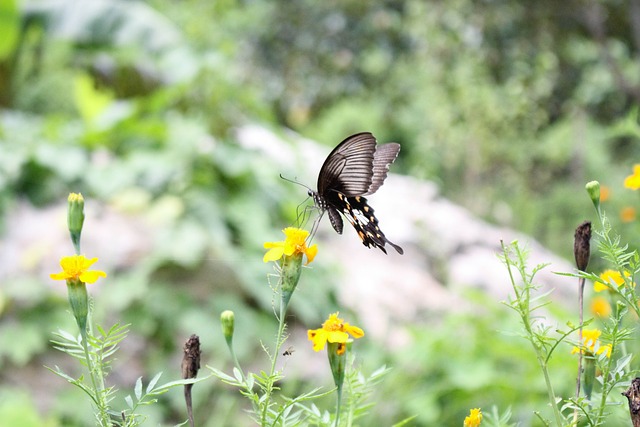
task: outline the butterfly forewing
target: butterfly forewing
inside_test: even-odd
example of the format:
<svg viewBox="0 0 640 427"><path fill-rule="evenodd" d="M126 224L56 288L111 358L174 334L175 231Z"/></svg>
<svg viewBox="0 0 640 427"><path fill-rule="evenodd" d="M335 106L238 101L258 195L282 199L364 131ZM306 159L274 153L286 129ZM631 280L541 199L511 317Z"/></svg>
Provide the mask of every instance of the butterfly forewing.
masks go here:
<svg viewBox="0 0 640 427"><path fill-rule="evenodd" d="M351 136L342 141L329 155L321 168L318 179L318 193L324 195L328 191L338 191L348 196L361 195L368 192L372 182L374 157L376 149L376 138L370 133L360 133Z"/></svg>

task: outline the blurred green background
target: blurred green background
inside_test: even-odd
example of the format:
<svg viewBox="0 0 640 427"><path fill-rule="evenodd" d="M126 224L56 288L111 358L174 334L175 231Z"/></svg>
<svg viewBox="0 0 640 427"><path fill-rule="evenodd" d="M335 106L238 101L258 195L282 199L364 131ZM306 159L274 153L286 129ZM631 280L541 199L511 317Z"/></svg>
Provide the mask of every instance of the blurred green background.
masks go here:
<svg viewBox="0 0 640 427"><path fill-rule="evenodd" d="M392 171L437 182L442 194L487 221L524 231L570 260L574 226L593 215L583 184L597 178L607 189L606 209L615 227L632 243L640 237L635 217L636 195L621 186L640 154L637 104L640 99L640 9L637 2L529 1L503 0L310 1L259 0L41 1L1 0L0 5L0 211L3 236L12 236L6 218L25 206L41 209L63 206L69 192L82 192L88 202L86 240L105 206L150 224L159 232L145 256L114 260L108 284L99 290L96 319L106 325L117 321L132 323L127 353L135 357L119 362L112 381L129 388L137 376L163 371L167 381L178 376L182 343L195 331L204 340L204 363L229 369L229 361L217 323L221 310L236 310L239 353L248 366L264 367L258 340L270 340L274 331L270 289L265 284L270 267L261 262L263 241L280 239L279 228L292 223L305 192L278 178L279 169L236 144L234 129L254 122L284 135L288 129L331 146L355 131L370 130L382 141L399 141L404 148ZM361 425L388 425L414 414L416 426L460 425L470 407L511 409L522 425L536 425L531 410L546 411L543 379L525 342L495 331L519 329L512 313L480 294L467 295L483 315L459 314L415 325L412 344L400 350L369 342L359 347L363 370L370 373L384 363L393 368L372 400L378 403ZM78 403L79 393L42 367L67 363L48 344L53 329L74 327L62 290L32 268L45 255L15 246L18 255L0 262L0 426L78 426L92 424L90 407ZM335 307L335 266L316 265L292 308L298 327L315 328ZM242 410L244 402L229 388L211 380L194 390L196 416L208 426L251 426ZM173 392L149 412L150 425L171 425L185 419L180 392ZM560 394L572 394L574 366L569 354L554 360ZM282 386L289 394L316 386L294 376ZM125 251L120 245L127 236L105 235L114 254ZM16 241L6 237L2 242L6 254ZM60 255L71 252L67 241L61 241Z"/></svg>

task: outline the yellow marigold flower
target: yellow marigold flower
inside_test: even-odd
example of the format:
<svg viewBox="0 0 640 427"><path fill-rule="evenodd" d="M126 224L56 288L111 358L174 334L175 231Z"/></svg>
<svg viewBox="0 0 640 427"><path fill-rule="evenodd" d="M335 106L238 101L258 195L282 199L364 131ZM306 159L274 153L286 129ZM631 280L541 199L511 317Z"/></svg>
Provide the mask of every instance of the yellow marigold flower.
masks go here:
<svg viewBox="0 0 640 427"><path fill-rule="evenodd" d="M592 301L591 306L591 310L594 315L601 318L605 318L609 316L611 312L611 306L607 299L602 297L595 297Z"/></svg>
<svg viewBox="0 0 640 427"><path fill-rule="evenodd" d="M610 187L603 185L601 185L600 192L600 201L603 202L604 202L610 199L611 195L611 191Z"/></svg>
<svg viewBox="0 0 640 427"><path fill-rule="evenodd" d="M597 354L606 353L606 357L610 357L612 348L611 344L600 345L596 352L595 348L602 331L597 329L583 329L583 346L582 350L575 345L571 353L571 354L575 354L580 352L593 354Z"/></svg>
<svg viewBox="0 0 640 427"><path fill-rule="evenodd" d="M99 259L97 258L88 259L82 255L64 256L60 261L60 265L63 271L59 273L50 274L51 279L56 280L79 280L80 282L92 284L96 282L101 277L107 277L106 273L102 271L96 270L89 271L89 268Z"/></svg>
<svg viewBox="0 0 640 427"><path fill-rule="evenodd" d="M624 183L624 187L634 190L640 189L640 164L635 164L633 168L633 174L625 178Z"/></svg>
<svg viewBox="0 0 640 427"><path fill-rule="evenodd" d="M307 259L307 264L311 263L317 254L318 249L316 243L310 247L307 247L306 240L309 235L308 231L292 227L288 227L283 230L286 237L284 242L264 242L264 248L269 249L263 257L263 262L276 261L285 256L290 256L296 253L306 255Z"/></svg>
<svg viewBox="0 0 640 427"><path fill-rule="evenodd" d="M609 269L601 273L600 276L601 281L594 283L594 291L599 292L610 289L610 285L615 285L619 287L624 284L624 280L622 276L618 271ZM625 271L624 274L627 279L631 277L630 273ZM635 286L635 282L633 282L631 286Z"/></svg>
<svg viewBox="0 0 640 427"><path fill-rule="evenodd" d="M322 328L314 330L308 330L308 338L313 344L313 350L317 352L323 349L327 342L334 343L346 344L350 334L355 339L363 337L364 336L364 332L361 328L351 325L340 318L338 318L339 313L337 312L330 315L328 319L323 323ZM345 349L345 345L341 345L338 350L338 354L344 353Z"/></svg>
<svg viewBox="0 0 640 427"><path fill-rule="evenodd" d="M480 408L470 409L470 415L465 418L464 421L464 427L478 427L480 424L482 420L483 416Z"/></svg>

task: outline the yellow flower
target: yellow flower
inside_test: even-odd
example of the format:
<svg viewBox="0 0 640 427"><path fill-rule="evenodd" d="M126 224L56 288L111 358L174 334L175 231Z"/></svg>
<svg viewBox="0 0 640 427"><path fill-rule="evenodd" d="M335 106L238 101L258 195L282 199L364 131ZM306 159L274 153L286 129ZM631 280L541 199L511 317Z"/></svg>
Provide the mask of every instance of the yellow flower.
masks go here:
<svg viewBox="0 0 640 427"><path fill-rule="evenodd" d="M89 259L82 255L65 256L59 261L63 271L59 273L50 274L51 279L56 280L78 280L82 282L91 284L96 282L101 277L106 277L106 272L95 270L89 272L89 268L99 259L95 258Z"/></svg>
<svg viewBox="0 0 640 427"><path fill-rule="evenodd" d="M611 312L611 308L610 304L606 298L600 297L595 297L592 301L591 306L591 310L594 315L601 318L605 318L609 316Z"/></svg>
<svg viewBox="0 0 640 427"><path fill-rule="evenodd" d="M285 241L279 242L264 242L264 248L269 249L263 257L263 262L276 261L285 256L291 256L295 254L304 254L307 258L307 264L311 263L317 254L318 249L316 243L310 247L306 247L306 240L309 235L308 231L292 227L286 227L283 231L286 236Z"/></svg>
<svg viewBox="0 0 640 427"><path fill-rule="evenodd" d="M364 336L364 331L360 328L349 324L339 317L337 312L330 315L328 319L323 323L322 328L314 330L308 330L308 338L313 344L313 350L317 352L323 349L327 342L334 343L338 343L342 344L338 350L338 354L343 354L345 350L345 345L350 335L357 339Z"/></svg>
<svg viewBox="0 0 640 427"><path fill-rule="evenodd" d="M600 201L603 202L604 202L610 199L611 195L611 191L610 187L603 185L601 185L600 192Z"/></svg>
<svg viewBox="0 0 640 427"><path fill-rule="evenodd" d="M635 164L633 168L633 174L625 178L624 183L624 187L634 190L640 189L640 164Z"/></svg>
<svg viewBox="0 0 640 427"><path fill-rule="evenodd" d="M483 416L480 408L470 409L470 415L465 418L464 421L464 427L478 427L480 424L482 420Z"/></svg>
<svg viewBox="0 0 640 427"><path fill-rule="evenodd" d="M596 351L595 349L598 339L601 335L601 331L597 329L583 329L583 346L582 350L577 347L574 347L571 354L579 353L581 351L584 353L597 354L606 353L606 357L610 357L612 348L611 344L600 345Z"/></svg>
<svg viewBox="0 0 640 427"><path fill-rule="evenodd" d="M600 292L604 290L611 290L610 285L616 285L619 287L624 284L624 280L622 276L619 272L614 270L609 269L601 273L600 276L601 281L594 283L594 292ZM630 273L625 271L624 274L627 279L631 277ZM635 286L635 282L633 282L631 286Z"/></svg>

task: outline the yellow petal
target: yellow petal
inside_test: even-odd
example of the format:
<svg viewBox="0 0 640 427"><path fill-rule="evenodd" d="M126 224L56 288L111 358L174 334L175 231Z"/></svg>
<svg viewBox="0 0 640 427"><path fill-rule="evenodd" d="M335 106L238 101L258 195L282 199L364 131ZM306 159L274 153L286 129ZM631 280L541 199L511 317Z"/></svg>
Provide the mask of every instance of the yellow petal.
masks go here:
<svg viewBox="0 0 640 427"><path fill-rule="evenodd" d="M52 274L50 274L50 278L54 280L65 280L70 277L69 276L66 272L63 271L63 272Z"/></svg>
<svg viewBox="0 0 640 427"><path fill-rule="evenodd" d="M274 247L270 249L270 250L266 252L263 258L263 262L277 261L278 260L283 256L284 252L284 248L279 246L278 247Z"/></svg>
<svg viewBox="0 0 640 427"><path fill-rule="evenodd" d="M284 242L266 242L263 244L264 248L268 248L267 249L276 247L285 245L284 244Z"/></svg>
<svg viewBox="0 0 640 427"><path fill-rule="evenodd" d="M79 278L82 282L86 283L91 284L95 283L100 277L107 277L106 273L102 271L94 270L96 271L86 271L80 274Z"/></svg>
<svg viewBox="0 0 640 427"><path fill-rule="evenodd" d="M315 244L305 250L305 254L307 258L307 265L312 262L317 254L318 250L317 244Z"/></svg>
<svg viewBox="0 0 640 427"><path fill-rule="evenodd" d="M346 332L338 331L329 331L331 332L327 332L327 341L328 341L332 343L346 343L349 338L348 334Z"/></svg>
<svg viewBox="0 0 640 427"><path fill-rule="evenodd" d="M364 336L364 332L361 328L354 326L345 323L344 327L344 331L348 333L355 338L360 338Z"/></svg>
<svg viewBox="0 0 640 427"><path fill-rule="evenodd" d="M327 332L321 329L318 329L314 331L309 331L308 336L309 334L309 338L313 343L313 350L317 352L323 349L327 341Z"/></svg>

